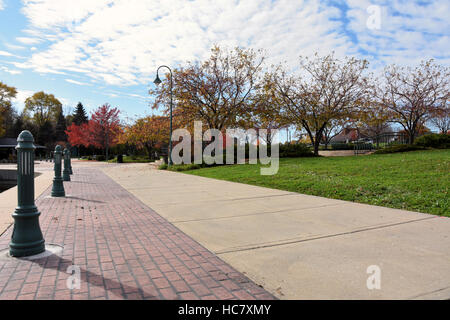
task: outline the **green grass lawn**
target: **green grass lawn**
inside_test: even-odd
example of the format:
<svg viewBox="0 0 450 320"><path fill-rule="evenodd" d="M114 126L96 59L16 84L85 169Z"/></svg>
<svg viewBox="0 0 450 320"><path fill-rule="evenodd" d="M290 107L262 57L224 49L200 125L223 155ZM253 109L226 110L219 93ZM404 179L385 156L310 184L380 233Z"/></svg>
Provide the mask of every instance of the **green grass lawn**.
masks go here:
<svg viewBox="0 0 450 320"><path fill-rule="evenodd" d="M199 169L185 172L189 174L249 184L331 198L428 213L450 217L449 197L450 177L450 150L441 150L419 151L404 153L345 157L281 159L278 175L270 176L260 176L259 165L242 165L222 166Z"/></svg>

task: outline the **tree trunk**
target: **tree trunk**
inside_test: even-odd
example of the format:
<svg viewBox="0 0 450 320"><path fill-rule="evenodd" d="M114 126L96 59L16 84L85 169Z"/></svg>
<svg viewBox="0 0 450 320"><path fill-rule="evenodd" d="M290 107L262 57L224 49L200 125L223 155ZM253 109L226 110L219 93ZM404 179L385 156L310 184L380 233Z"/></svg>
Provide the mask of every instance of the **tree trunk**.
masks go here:
<svg viewBox="0 0 450 320"><path fill-rule="evenodd" d="M320 141L321 140L317 139L317 135L314 142L314 155L317 156L319 155L319 149Z"/></svg>
<svg viewBox="0 0 450 320"><path fill-rule="evenodd" d="M145 147L147 151L149 160L152 160L153 159L152 152L152 147L147 145Z"/></svg>
<svg viewBox="0 0 450 320"><path fill-rule="evenodd" d="M408 133L408 142L409 144L413 144L415 139L415 130L410 130Z"/></svg>

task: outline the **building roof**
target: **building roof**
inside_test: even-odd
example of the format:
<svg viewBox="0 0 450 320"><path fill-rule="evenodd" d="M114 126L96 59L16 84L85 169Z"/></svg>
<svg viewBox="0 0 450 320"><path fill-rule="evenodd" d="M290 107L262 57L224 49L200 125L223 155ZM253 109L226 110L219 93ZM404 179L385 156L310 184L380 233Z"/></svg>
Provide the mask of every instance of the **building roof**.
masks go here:
<svg viewBox="0 0 450 320"><path fill-rule="evenodd" d="M358 130L354 128L345 128L342 132L331 139L331 142L339 142L354 141L358 139Z"/></svg>

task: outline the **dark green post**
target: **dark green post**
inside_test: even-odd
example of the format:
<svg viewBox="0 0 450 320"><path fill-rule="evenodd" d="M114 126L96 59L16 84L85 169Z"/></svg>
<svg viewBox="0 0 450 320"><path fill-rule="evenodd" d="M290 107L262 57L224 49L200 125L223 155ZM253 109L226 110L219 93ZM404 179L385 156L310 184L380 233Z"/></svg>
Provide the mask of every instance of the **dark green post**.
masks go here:
<svg viewBox="0 0 450 320"><path fill-rule="evenodd" d="M65 148L63 152L64 162L63 177L63 181L70 181L70 177L69 160L69 151Z"/></svg>
<svg viewBox="0 0 450 320"><path fill-rule="evenodd" d="M14 219L14 226L11 241L9 245L10 249L10 255L16 257L20 257L33 255L41 253L45 251L45 241L42 234L39 223L39 217L40 213L35 205L34 196L34 153L35 147L33 143L34 139L32 134L26 130L21 132L17 140L18 142L16 147L17 153L17 173L18 205L12 215Z"/></svg>
<svg viewBox="0 0 450 320"><path fill-rule="evenodd" d="M73 172L71 164L71 152L69 148L69 158L68 156L69 164L69 169L70 175L73 175Z"/></svg>
<svg viewBox="0 0 450 320"><path fill-rule="evenodd" d="M61 169L62 153L62 149L60 145L55 146L54 159L54 169L55 175L53 181L53 185L51 195L53 197L64 197L65 195L63 180L61 176Z"/></svg>

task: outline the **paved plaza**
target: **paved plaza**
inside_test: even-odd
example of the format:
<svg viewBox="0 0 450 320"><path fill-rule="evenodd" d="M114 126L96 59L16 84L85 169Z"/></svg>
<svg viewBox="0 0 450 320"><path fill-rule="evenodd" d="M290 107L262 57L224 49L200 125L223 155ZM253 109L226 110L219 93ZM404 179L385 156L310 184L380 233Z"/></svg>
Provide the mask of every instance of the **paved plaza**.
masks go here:
<svg viewBox="0 0 450 320"><path fill-rule="evenodd" d="M51 198L49 186L38 198L36 203L41 213L40 222L46 243L61 246L62 252L34 260L8 258L4 253L0 259L0 299L273 299L273 296L188 236L144 204L102 172L98 166L75 166L71 182L64 182L66 198ZM77 266L81 273L81 288L68 289L67 280L71 276L67 271L70 266ZM0 236L0 250L7 249L11 238L12 226ZM45 172L51 169L50 165L39 170Z"/></svg>
<svg viewBox="0 0 450 320"><path fill-rule="evenodd" d="M17 202L16 187L0 194L0 299L305 299L450 299L450 218L324 198L159 170L148 164L107 164L96 162L73 161L74 173L70 182L64 182L66 198L50 198L53 163L42 162L35 167L39 175L36 179L36 203L41 213L40 221L46 242L63 250L44 258L32 260L9 258L5 256L11 236L12 213ZM79 268L81 275L81 289L67 289L68 269L71 265ZM380 287L369 289L367 283L374 266L381 272Z"/></svg>

